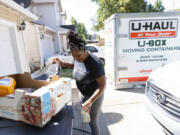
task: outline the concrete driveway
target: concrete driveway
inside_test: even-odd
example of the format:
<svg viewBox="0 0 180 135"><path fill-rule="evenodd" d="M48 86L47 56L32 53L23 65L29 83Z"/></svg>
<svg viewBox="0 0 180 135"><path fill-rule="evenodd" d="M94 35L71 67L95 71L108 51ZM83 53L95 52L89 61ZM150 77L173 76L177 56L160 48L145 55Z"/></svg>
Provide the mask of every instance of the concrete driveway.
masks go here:
<svg viewBox="0 0 180 135"><path fill-rule="evenodd" d="M144 89L133 89L115 90L109 85L108 84L105 93L105 98L104 103L102 109L102 116L100 117L101 129L101 134L104 135L165 135L161 128L153 118L146 108L144 101L145 96L144 93Z"/></svg>
<svg viewBox="0 0 180 135"><path fill-rule="evenodd" d="M165 134L162 130L162 129L147 110L147 109L144 102L145 95L144 94L144 89L134 89L118 90L114 90L109 83L108 85L107 83L107 87L105 91L105 96L101 114L100 119L101 131L101 135L165 135ZM79 111L80 111L80 107L76 107L78 106L78 102L77 97L74 103L75 109L75 114L74 127L77 128L82 129L86 131L90 131L89 126L86 124L82 124L81 119L80 121L81 117ZM73 135L88 135L88 133L83 133L80 131L74 130ZM72 95L78 97L77 94Z"/></svg>

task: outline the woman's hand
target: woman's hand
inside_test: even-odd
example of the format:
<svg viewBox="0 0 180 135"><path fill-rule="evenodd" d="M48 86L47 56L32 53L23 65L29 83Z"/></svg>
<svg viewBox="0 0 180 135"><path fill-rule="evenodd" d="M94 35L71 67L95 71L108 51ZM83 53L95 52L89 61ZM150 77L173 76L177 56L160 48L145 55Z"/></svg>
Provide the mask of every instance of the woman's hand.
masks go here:
<svg viewBox="0 0 180 135"><path fill-rule="evenodd" d="M92 104L93 103L89 100L88 99L85 103L81 104L82 107L84 111L90 113L91 108Z"/></svg>
<svg viewBox="0 0 180 135"><path fill-rule="evenodd" d="M54 62L58 63L61 67L62 66L64 65L62 61L61 62L58 58L54 58L53 61Z"/></svg>

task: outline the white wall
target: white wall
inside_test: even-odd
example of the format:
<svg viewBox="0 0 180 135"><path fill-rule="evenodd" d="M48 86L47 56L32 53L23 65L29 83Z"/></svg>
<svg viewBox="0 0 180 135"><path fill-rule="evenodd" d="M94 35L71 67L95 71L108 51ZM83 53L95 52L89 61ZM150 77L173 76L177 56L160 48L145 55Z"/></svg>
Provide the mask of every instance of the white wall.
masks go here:
<svg viewBox="0 0 180 135"><path fill-rule="evenodd" d="M41 67L41 59L40 44L39 39L40 41L39 37L40 38L38 30L38 28L35 24L27 23L26 24L26 28L24 32L23 32L24 34L25 44L28 52L29 64L32 65L36 66L37 68Z"/></svg>
<svg viewBox="0 0 180 135"><path fill-rule="evenodd" d="M42 15L42 17L36 22L47 26L48 26L54 29L54 31L55 29L57 33L58 34L53 37L55 44L55 52L61 53L62 52L60 40L60 37L58 33L60 24L60 17L59 19L58 14L57 10L58 10L56 5L55 3L53 4L45 5L37 6L38 10Z"/></svg>
<svg viewBox="0 0 180 135"><path fill-rule="evenodd" d="M52 4L50 5L45 5L37 6L38 10L38 13L39 11L42 15L41 19L40 17L39 20L36 22L38 23L46 25L54 29L55 30L57 30L58 20L57 22L55 7L56 7L54 3L52 6Z"/></svg>
<svg viewBox="0 0 180 135"><path fill-rule="evenodd" d="M43 33L44 37L43 35L43 39L41 39L41 47L43 55L43 62L47 62L46 61L49 57L54 56L54 44L52 40L52 35L51 34Z"/></svg>

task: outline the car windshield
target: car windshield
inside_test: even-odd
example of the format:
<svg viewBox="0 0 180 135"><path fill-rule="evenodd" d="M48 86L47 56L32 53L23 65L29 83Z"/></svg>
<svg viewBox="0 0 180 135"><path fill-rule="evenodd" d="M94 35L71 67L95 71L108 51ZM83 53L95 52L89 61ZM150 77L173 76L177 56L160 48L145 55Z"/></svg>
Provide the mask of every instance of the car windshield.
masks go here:
<svg viewBox="0 0 180 135"><path fill-rule="evenodd" d="M67 56L69 56L73 54L70 52L72 51L68 50L62 55Z"/></svg>
<svg viewBox="0 0 180 135"><path fill-rule="evenodd" d="M98 51L95 47L91 46L86 46L85 49L93 53L98 52Z"/></svg>

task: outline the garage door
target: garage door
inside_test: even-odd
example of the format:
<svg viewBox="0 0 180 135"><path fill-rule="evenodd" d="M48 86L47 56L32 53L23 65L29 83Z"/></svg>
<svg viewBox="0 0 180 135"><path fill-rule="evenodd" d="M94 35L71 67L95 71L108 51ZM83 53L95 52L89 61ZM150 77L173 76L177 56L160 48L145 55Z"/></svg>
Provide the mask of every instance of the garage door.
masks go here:
<svg viewBox="0 0 180 135"><path fill-rule="evenodd" d="M43 55L43 61L45 62L47 59L48 58L54 55L54 45L52 39L52 37L47 35L44 35L44 39L41 40L41 43Z"/></svg>
<svg viewBox="0 0 180 135"><path fill-rule="evenodd" d="M18 64L17 66L15 51L13 49L12 42L13 44L10 32L10 28L4 26L0 26L0 76L3 76L12 74L17 73L19 69L18 68Z"/></svg>

